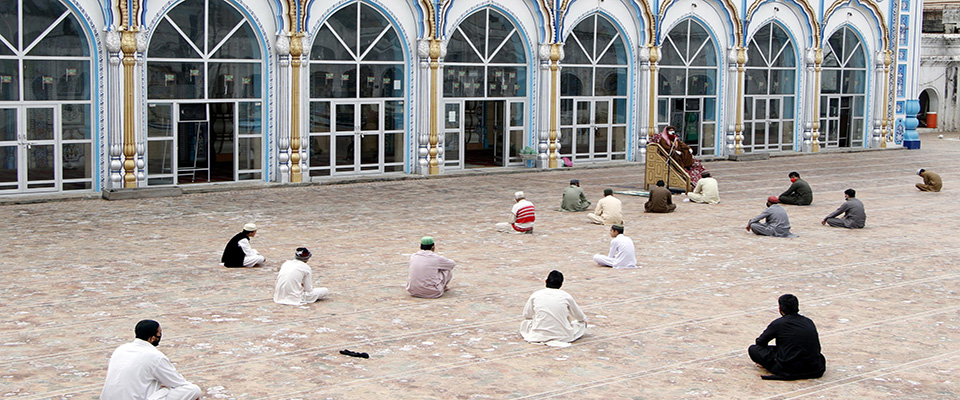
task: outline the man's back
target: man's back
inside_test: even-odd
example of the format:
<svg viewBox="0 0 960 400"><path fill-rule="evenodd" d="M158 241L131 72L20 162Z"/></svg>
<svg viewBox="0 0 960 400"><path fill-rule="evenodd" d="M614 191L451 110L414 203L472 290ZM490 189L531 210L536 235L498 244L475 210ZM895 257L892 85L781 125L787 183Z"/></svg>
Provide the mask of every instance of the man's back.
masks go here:
<svg viewBox="0 0 960 400"><path fill-rule="evenodd" d="M941 177L937 174L931 171L924 171L921 175L923 179L925 184L932 186L934 190L938 191L942 189L942 182Z"/></svg>
<svg viewBox="0 0 960 400"><path fill-rule="evenodd" d="M825 363L821 350L817 329L813 321L806 317L798 314L788 314L774 320L756 340L756 345L765 346L772 340L776 339L776 357L777 365L775 370L770 371L778 375L804 375L823 371Z"/></svg>
<svg viewBox="0 0 960 400"><path fill-rule="evenodd" d="M842 208L844 208L845 219L849 220L850 226L858 228L864 228L866 219L864 204L859 199L855 198L851 198L844 202Z"/></svg>
<svg viewBox="0 0 960 400"><path fill-rule="evenodd" d="M645 211L648 212L664 213L674 211L675 206L671 207L672 203L672 195L670 191L664 187L656 186L650 189L648 201L645 204Z"/></svg>
<svg viewBox="0 0 960 400"><path fill-rule="evenodd" d="M100 399L105 400L132 400L145 399L162 386L173 388L190 384L174 369L168 358L152 345L144 340L137 339L133 342L124 344L118 347L112 355L109 362L105 384Z"/></svg>
<svg viewBox="0 0 960 400"><path fill-rule="evenodd" d="M243 266L244 258L246 254L240 246L238 241L245 239L249 240L248 234L245 232L240 232L232 237L228 242L224 249L221 260L224 266L234 268Z"/></svg>
<svg viewBox="0 0 960 400"><path fill-rule="evenodd" d="M605 224L618 224L623 222L622 203L619 199L613 196L606 196L597 202L597 212L603 220Z"/></svg>
<svg viewBox="0 0 960 400"><path fill-rule="evenodd" d="M284 262L278 274L275 288L274 301L279 304L298 305L302 304L302 296L306 286L312 286L312 269L305 262L297 260L289 260Z"/></svg>
<svg viewBox="0 0 960 400"><path fill-rule="evenodd" d="M532 229L535 221L535 209L533 203L525 199L519 201L512 207L512 212L515 216L514 230L525 231Z"/></svg>
<svg viewBox="0 0 960 400"><path fill-rule="evenodd" d="M521 333L525 340L532 342L543 342L553 340L570 342L580 337L585 329L585 324L579 322L585 321L585 316L571 295L560 289L545 288L533 293L528 300L523 313L525 321L521 326Z"/></svg>
<svg viewBox="0 0 960 400"><path fill-rule="evenodd" d="M614 259L614 264L610 267L617 268L635 268L637 263L634 243L632 239L623 234L620 234L611 241L609 256Z"/></svg>
<svg viewBox="0 0 960 400"><path fill-rule="evenodd" d="M439 297L443 294L444 286L444 272L449 273L455 266L454 262L432 251L426 250L421 250L411 256L408 283L406 289L412 296L432 298Z"/></svg>
<svg viewBox="0 0 960 400"><path fill-rule="evenodd" d="M719 202L719 196L718 183L715 178L709 177L699 179L693 193L702 194L704 202L711 204L715 204Z"/></svg>
<svg viewBox="0 0 960 400"><path fill-rule="evenodd" d="M585 195L582 188L575 185L571 185L563 189L563 192L561 208L562 211L584 211L590 204Z"/></svg>

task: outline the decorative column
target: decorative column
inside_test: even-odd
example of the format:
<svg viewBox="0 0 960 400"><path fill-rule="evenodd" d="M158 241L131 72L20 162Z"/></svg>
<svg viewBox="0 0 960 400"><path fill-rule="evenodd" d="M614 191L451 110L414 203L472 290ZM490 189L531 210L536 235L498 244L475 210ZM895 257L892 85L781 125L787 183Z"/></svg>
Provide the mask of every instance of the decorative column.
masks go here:
<svg viewBox="0 0 960 400"><path fill-rule="evenodd" d="M743 106L743 102L744 84L743 84L745 69L745 63L747 62L746 47L739 47L737 50L737 90L735 95L736 97L736 112L735 119L736 123L735 128L735 154L742 154L743 126L743 114L742 110Z"/></svg>
<svg viewBox="0 0 960 400"><path fill-rule="evenodd" d="M422 175L429 175L429 158L430 118L435 117L435 115L429 107L416 107L419 113L417 133L416 136L418 148L417 153L418 160L417 165L417 172ZM431 81L429 77L429 71L430 61L429 57L430 51L430 39L420 39L418 42L419 70L420 69L419 89L416 93L420 99L416 104L424 104L423 98L419 97L431 92ZM461 114L460 119L464 118Z"/></svg>
<svg viewBox="0 0 960 400"><path fill-rule="evenodd" d="M548 98L552 95L551 88L548 83L550 79L550 59L551 43L540 43L538 48L539 82L540 82L538 95L541 99ZM537 168L547 168L549 165L549 145L550 139L549 122L550 114L546 113L538 112L540 130L537 136L538 142L537 149L538 153L537 160ZM557 150L559 153L560 147L559 141L561 135L557 132Z"/></svg>
<svg viewBox="0 0 960 400"><path fill-rule="evenodd" d="M123 91L124 95L123 116L123 143L122 147L123 161L123 188L137 188L136 165L136 138L135 131L136 127L135 110L135 88L134 75L136 62L135 54L137 47L136 39L137 27L127 27L121 31L121 50L123 54Z"/></svg>
<svg viewBox="0 0 960 400"><path fill-rule="evenodd" d="M557 126L558 118L558 104L559 92L558 87L559 61L562 57L562 45L558 43L554 43L550 45L550 53L549 57L550 65L550 113L550 126L548 135L548 168L558 168L558 151L559 147L558 140L558 130Z"/></svg>
<svg viewBox="0 0 960 400"><path fill-rule="evenodd" d="M639 125L637 143L637 149L636 153L638 162L642 164L646 162L646 156L649 133L649 127L653 125L654 121L641 113L638 113L638 119ZM650 55L652 44L641 46L638 52L639 56L640 76L638 80L638 86L641 86L637 93L642 93L642 87L645 82L652 82L652 80L644 80L646 75L651 74L650 69L651 68ZM655 90L652 85L648 87L649 91ZM654 107L651 103L650 107Z"/></svg>
<svg viewBox="0 0 960 400"><path fill-rule="evenodd" d="M302 155L301 153L302 147L300 132L301 123L300 118L301 104L300 100L301 70L303 47L302 43L303 34L298 32L293 34L290 38L291 79L290 138L290 146L291 150L290 161L290 182L297 183L302 182L302 172L301 165Z"/></svg>
<svg viewBox="0 0 960 400"><path fill-rule="evenodd" d="M658 47L650 43L648 52L649 62L649 72L650 70L648 108L649 106L648 120L647 137L653 137L656 133L657 124L656 115L658 105L656 98L658 92L657 79L657 73L659 57Z"/></svg>
<svg viewBox="0 0 960 400"><path fill-rule="evenodd" d="M874 88L876 93L884 94L884 102L876 101L872 103L873 115L871 136L867 147L874 148L882 148L886 146L883 140L883 131L882 120L885 116L886 112L886 87L883 61L885 52L881 50L876 53L875 60L875 71L876 83Z"/></svg>
<svg viewBox="0 0 960 400"><path fill-rule="evenodd" d="M106 74L108 91L107 122L107 139L109 156L108 189L123 188L123 132L121 126L121 110L123 103L120 96L122 71L120 66L123 56L121 52L121 38L115 27L110 27L110 30L106 31L104 41L108 54L109 66Z"/></svg>
<svg viewBox="0 0 960 400"><path fill-rule="evenodd" d="M277 119L278 123L278 139L277 143L278 151L278 168L279 174L278 181L284 183L289 183L291 178L290 151L290 128L292 120L290 116L290 109L286 107L279 107ZM284 102L289 99L290 73L289 67L291 63L290 50L290 35L284 32L278 35L277 40L276 48L279 58L279 73L277 79L277 98Z"/></svg>
<svg viewBox="0 0 960 400"><path fill-rule="evenodd" d="M136 186L147 186L145 171L146 135L143 125L136 122L143 122L143 115L145 115L144 104L142 99L146 98L145 93L142 92L143 85L135 85L127 90L133 90L134 98L138 100L134 104L135 125L141 128L134 130L134 138L136 145ZM145 71L145 54L148 47L148 37L145 31L139 31L135 36L136 40L137 52L135 53L136 71Z"/></svg>
<svg viewBox="0 0 960 400"><path fill-rule="evenodd" d="M440 172L438 156L439 152L438 146L439 140L439 120L442 116L439 107L439 84L438 80L439 72L439 60L441 56L441 49L440 40L432 38L429 42L429 48L428 52L429 60L429 76L430 110L428 147L428 171L429 175L438 175Z"/></svg>
<svg viewBox="0 0 960 400"><path fill-rule="evenodd" d="M888 90L889 80L890 66L892 62L892 52L886 49L883 53L883 88L882 92L884 100L883 110L881 124L882 137L881 139L880 148L887 148L887 137L891 120L888 114L889 102Z"/></svg>
<svg viewBox="0 0 960 400"><path fill-rule="evenodd" d="M821 86L820 80L821 76L823 56L822 48L818 47L814 49L814 76L813 105L812 112L813 118L812 125L811 152L819 152L820 148L819 136L820 136L819 106Z"/></svg>

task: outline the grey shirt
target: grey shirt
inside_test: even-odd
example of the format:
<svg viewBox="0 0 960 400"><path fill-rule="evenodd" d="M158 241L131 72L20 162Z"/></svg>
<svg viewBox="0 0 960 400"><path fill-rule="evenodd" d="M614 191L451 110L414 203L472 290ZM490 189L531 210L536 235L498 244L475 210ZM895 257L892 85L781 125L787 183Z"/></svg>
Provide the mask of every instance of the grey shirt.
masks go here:
<svg viewBox="0 0 960 400"><path fill-rule="evenodd" d="M844 224L847 228L863 228L865 225L866 217L863 203L858 198L849 198L836 210L824 218L827 219L836 217L842 213L844 214L843 220Z"/></svg>
<svg viewBox="0 0 960 400"><path fill-rule="evenodd" d="M779 237L789 237L793 235L789 232L791 227L786 211L778 204L773 204L760 214L749 221L750 224L758 223L762 218L766 220L765 225L774 228L774 236Z"/></svg>

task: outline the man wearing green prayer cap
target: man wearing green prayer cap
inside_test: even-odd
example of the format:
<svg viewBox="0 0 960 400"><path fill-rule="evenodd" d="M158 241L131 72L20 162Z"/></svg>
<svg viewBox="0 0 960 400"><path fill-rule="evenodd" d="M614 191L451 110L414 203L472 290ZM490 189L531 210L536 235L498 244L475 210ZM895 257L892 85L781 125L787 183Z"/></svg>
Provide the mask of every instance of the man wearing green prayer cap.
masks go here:
<svg viewBox="0 0 960 400"><path fill-rule="evenodd" d="M452 278L452 269L456 266L455 262L437 254L434 238L430 236L423 236L420 241L420 250L412 255L410 261L408 282L406 289L413 297L428 298L440 298L447 289L447 285Z"/></svg>

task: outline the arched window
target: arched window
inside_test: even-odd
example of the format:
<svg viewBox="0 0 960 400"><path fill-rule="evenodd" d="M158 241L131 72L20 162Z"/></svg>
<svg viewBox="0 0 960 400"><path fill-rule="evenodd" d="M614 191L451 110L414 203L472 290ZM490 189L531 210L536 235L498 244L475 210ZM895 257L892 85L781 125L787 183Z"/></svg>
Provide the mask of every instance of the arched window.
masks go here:
<svg viewBox="0 0 960 400"><path fill-rule="evenodd" d="M561 154L579 160L599 160L622 159L626 158L626 126L628 118L627 102L628 70L628 55L623 37L607 19L599 15L594 15L580 22L565 40L561 74L560 134Z"/></svg>
<svg viewBox="0 0 960 400"><path fill-rule="evenodd" d="M842 147L863 146L864 140L866 109L865 93L866 87L866 61L864 48L858 35L850 27L845 26L832 34L823 48L824 57L822 64L820 112L820 142L822 147Z"/></svg>
<svg viewBox="0 0 960 400"><path fill-rule="evenodd" d="M147 53L147 180L149 185L161 185L262 179L264 166L263 115L265 111L262 80L263 56L252 24L234 6L223 0L185 0L163 16L152 33Z"/></svg>
<svg viewBox="0 0 960 400"><path fill-rule="evenodd" d="M92 148L95 113L91 99L93 61L89 42L75 14L58 0L5 0L0 3L0 193L47 191L89 190L94 188L93 177L98 166L96 151Z"/></svg>
<svg viewBox="0 0 960 400"><path fill-rule="evenodd" d="M400 37L395 28L379 11L359 0L340 9L321 25L310 53L310 154L310 176L322 176L368 172L383 172L404 171L404 91L408 83L404 74L404 55Z"/></svg>
<svg viewBox="0 0 960 400"><path fill-rule="evenodd" d="M524 149L525 99L527 88L527 51L522 39L523 35L505 15L487 7L467 17L452 33L444 62L443 85L445 102L444 135L443 141L445 166L455 168L468 167L517 165L521 163L520 151Z"/></svg>
<svg viewBox="0 0 960 400"><path fill-rule="evenodd" d="M717 70L718 60L715 42L705 29L697 22L690 18L676 25L664 39L660 51L662 56L659 69L657 126L659 130L668 125L675 125L677 134L698 154L714 154L716 141L717 103Z"/></svg>
<svg viewBox="0 0 960 400"><path fill-rule="evenodd" d="M789 36L780 25L771 22L759 29L749 41L748 50L748 59L745 71L745 93L743 109L743 148L745 152L770 150L783 151L793 149L795 126L795 98L797 83L797 65L795 48Z"/></svg>

